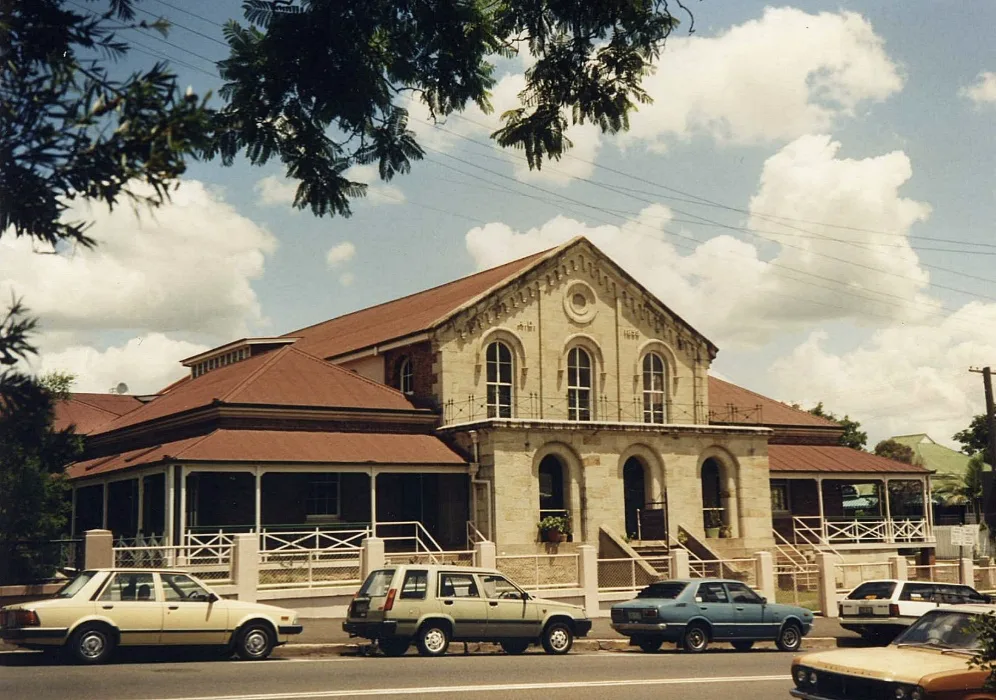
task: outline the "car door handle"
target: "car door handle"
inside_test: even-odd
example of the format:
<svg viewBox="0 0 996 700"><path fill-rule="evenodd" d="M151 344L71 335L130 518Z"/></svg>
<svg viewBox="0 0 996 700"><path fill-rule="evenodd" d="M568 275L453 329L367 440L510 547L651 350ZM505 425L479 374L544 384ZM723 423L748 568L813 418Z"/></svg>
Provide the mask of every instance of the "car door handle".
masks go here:
<svg viewBox="0 0 996 700"><path fill-rule="evenodd" d="M739 606L735 608L737 612L738 611L744 611L744 607L740 606Z"/></svg>
<svg viewBox="0 0 996 700"><path fill-rule="evenodd" d="M496 601L489 601L489 605L493 607L497 607L498 606L498 602Z"/></svg>
<svg viewBox="0 0 996 700"><path fill-rule="evenodd" d="M103 605L102 608L106 610L109 610L114 608L114 606L112 605Z"/></svg>
<svg viewBox="0 0 996 700"><path fill-rule="evenodd" d="M170 610L175 610L179 609L179 606L177 605L172 605L168 606L169 611Z"/></svg>
<svg viewBox="0 0 996 700"><path fill-rule="evenodd" d="M444 602L444 605L453 605L454 601L450 600L446 600L442 602Z"/></svg>

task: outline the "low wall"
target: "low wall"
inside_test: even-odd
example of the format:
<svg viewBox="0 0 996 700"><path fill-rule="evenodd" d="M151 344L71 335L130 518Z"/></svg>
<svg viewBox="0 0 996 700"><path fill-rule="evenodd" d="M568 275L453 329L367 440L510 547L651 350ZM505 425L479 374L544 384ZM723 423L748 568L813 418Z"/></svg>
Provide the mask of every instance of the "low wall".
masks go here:
<svg viewBox="0 0 996 700"><path fill-rule="evenodd" d="M65 584L63 583L47 583L49 584L20 585L0 586L0 607L51 597L55 593Z"/></svg>
<svg viewBox="0 0 996 700"><path fill-rule="evenodd" d="M976 559L996 556L996 549L989 537L989 530L979 530L974 548L956 546L951 544L951 534L954 526L934 526L933 531L936 538L936 559L957 559L963 556ZM973 524L964 527L978 527Z"/></svg>

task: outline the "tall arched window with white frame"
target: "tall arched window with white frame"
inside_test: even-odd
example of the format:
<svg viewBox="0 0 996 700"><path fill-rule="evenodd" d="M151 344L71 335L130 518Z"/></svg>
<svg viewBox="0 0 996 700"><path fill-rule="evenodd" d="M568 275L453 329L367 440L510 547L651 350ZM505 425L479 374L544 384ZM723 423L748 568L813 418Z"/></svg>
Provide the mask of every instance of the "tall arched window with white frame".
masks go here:
<svg viewBox="0 0 996 700"><path fill-rule="evenodd" d="M411 359L407 357L402 359L399 368L399 388L404 394L409 395L414 394L413 369Z"/></svg>
<svg viewBox="0 0 996 700"><path fill-rule="evenodd" d="M486 351L487 393L487 409L489 418L512 418L513 370L513 359L511 350L504 342L496 341L489 344Z"/></svg>
<svg viewBox="0 0 996 700"><path fill-rule="evenodd" d="M592 419L592 365L590 356L583 348L575 347L568 352L568 420L585 421Z"/></svg>
<svg viewBox="0 0 996 700"><path fill-rule="evenodd" d="M667 420L666 397L666 365L662 357L656 353L651 352L645 355L643 361L643 423L665 424Z"/></svg>

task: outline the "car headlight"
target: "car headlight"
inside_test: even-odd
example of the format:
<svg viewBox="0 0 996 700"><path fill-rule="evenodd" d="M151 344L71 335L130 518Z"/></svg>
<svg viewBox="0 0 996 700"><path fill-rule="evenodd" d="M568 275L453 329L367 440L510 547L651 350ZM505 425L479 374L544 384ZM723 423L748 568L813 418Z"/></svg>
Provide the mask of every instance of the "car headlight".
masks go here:
<svg viewBox="0 0 996 700"><path fill-rule="evenodd" d="M793 673L793 678L797 687L803 687L807 684L809 676L809 670L802 666L794 668Z"/></svg>
<svg viewBox="0 0 996 700"><path fill-rule="evenodd" d="M814 687L818 681L818 677L816 671L810 671L809 676L809 684Z"/></svg>
<svg viewBox="0 0 996 700"><path fill-rule="evenodd" d="M924 688L917 686L912 689L910 693L910 700L926 700L928 696Z"/></svg>
<svg viewBox="0 0 996 700"><path fill-rule="evenodd" d="M922 687L905 684L899 684L894 687L892 696L897 700L925 700L926 696L926 692Z"/></svg>

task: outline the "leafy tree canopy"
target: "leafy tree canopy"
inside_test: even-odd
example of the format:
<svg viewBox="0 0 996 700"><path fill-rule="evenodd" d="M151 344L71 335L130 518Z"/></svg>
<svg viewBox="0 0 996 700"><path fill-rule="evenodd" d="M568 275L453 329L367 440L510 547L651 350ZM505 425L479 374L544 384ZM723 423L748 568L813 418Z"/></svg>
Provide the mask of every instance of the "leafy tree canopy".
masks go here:
<svg viewBox="0 0 996 700"><path fill-rule="evenodd" d="M892 439L887 439L876 444L874 451L876 455L888 458L897 461L912 465L914 462L915 454L912 448L897 441Z"/></svg>
<svg viewBox="0 0 996 700"><path fill-rule="evenodd" d="M489 91L495 84L493 60L526 54L535 62L525 71L526 87L519 95L521 106L501 114L503 126L491 136L501 145L524 150L531 168L541 168L544 159L558 159L572 146L564 131L572 124L594 123L611 134L628 128L630 112L651 99L641 85L678 22L666 0L366 0L362 4L332 0L243 1L246 26L232 19L224 30L232 54L218 66L226 83L221 93L228 103L219 113L217 149L228 164L242 151L258 165L278 156L290 177L300 180L294 204L318 214L350 214L349 199L364 193L365 185L349 181L344 172L353 165L376 163L384 181L410 170L412 160L422 159L423 151L408 126L407 98L413 95L422 100L434 117L444 117L473 103L490 113ZM687 14L680 0L672 0L671 4Z"/></svg>
<svg viewBox="0 0 996 700"><path fill-rule="evenodd" d="M962 444L962 452L969 455L973 455L977 453L984 453L986 464L994 464L993 458L989 453L989 431L986 414L974 416L969 426L954 435L953 439Z"/></svg>
<svg viewBox="0 0 996 700"><path fill-rule="evenodd" d="M839 444L861 451L863 451L868 439L866 431L860 431L860 422L851 419L846 414L842 419L832 413L825 410L822 402L819 402L816 406L808 411L809 413L835 422L841 425L844 429Z"/></svg>

